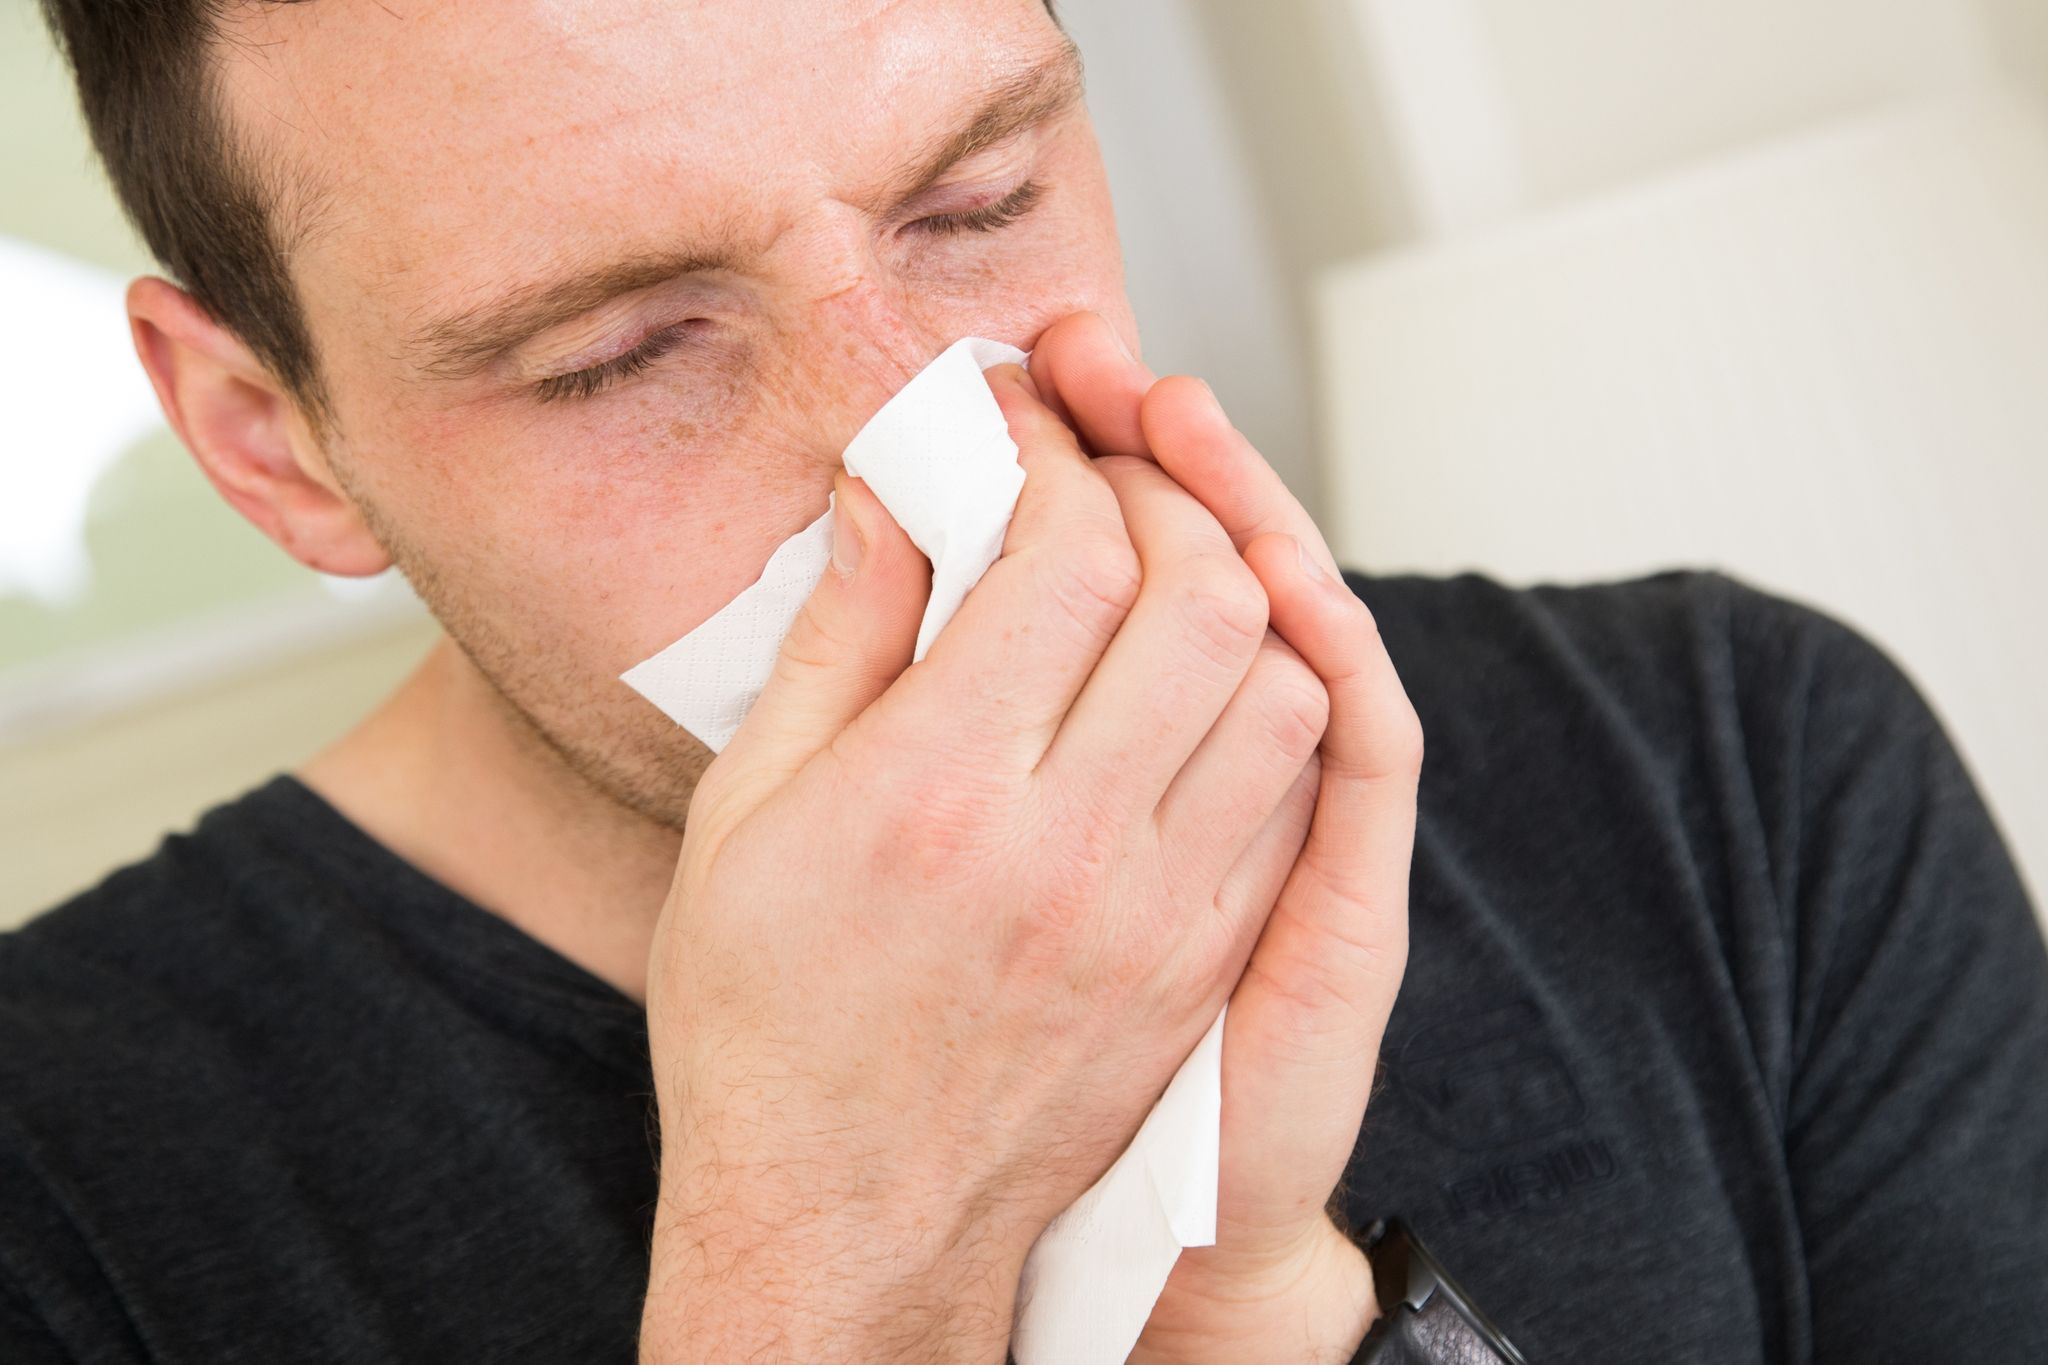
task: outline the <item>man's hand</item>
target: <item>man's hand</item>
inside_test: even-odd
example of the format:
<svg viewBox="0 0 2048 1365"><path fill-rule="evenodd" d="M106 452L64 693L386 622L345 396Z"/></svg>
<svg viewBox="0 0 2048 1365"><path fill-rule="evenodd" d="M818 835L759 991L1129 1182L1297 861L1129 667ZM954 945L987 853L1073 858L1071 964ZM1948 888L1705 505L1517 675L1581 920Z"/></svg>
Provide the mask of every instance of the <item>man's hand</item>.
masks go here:
<svg viewBox="0 0 2048 1365"><path fill-rule="evenodd" d="M1408 880L1422 752L1422 730L1365 607L1338 577L1334 560L1309 517L1256 450L1232 427L1205 384L1181 377L1154 382L1100 318L1081 314L1049 329L1033 355L1033 372L1047 399L1098 456L1149 459L1210 508L1258 575L1270 598L1272 626L1322 678L1331 701L1314 825L1233 996L1223 1041L1222 1173L1216 1246L1182 1253L1133 1361L1347 1360L1376 1313L1367 1262L1323 1211L1358 1138L1382 1038L1406 964Z"/></svg>
<svg viewBox="0 0 2048 1365"><path fill-rule="evenodd" d="M920 663L909 662L930 579L926 563L863 484L841 477L841 551L788 638L768 689L699 786L649 966L648 1020L663 1149L643 1352L645 1359L1001 1360L1023 1257L1044 1226L1106 1170L1237 983L1306 835L1328 702L1318 677L1268 631L1267 590L1213 515L1151 465L1122 470L1115 488L1013 366L990 372L1028 477L1003 553ZM1320 609L1295 589L1283 597L1298 628ZM1252 1010L1270 1028L1293 1014L1285 1001Z"/></svg>

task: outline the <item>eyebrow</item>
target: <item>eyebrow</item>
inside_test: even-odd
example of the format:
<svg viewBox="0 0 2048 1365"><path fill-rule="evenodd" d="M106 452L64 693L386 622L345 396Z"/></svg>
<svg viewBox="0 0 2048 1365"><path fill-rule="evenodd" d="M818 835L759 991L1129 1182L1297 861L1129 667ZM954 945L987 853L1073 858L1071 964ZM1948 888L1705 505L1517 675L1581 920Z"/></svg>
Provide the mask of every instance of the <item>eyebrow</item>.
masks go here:
<svg viewBox="0 0 2048 1365"><path fill-rule="evenodd" d="M1081 101L1085 89L1081 54L1073 40L1062 33L1060 50L1045 62L1004 78L990 93L986 102L967 125L909 162L915 169L891 185L886 197L902 203L933 187L953 166L1070 110Z"/></svg>
<svg viewBox="0 0 2048 1365"><path fill-rule="evenodd" d="M431 323L417 332L413 342L422 371L438 379L472 376L515 345L620 297L698 273L739 268L746 254L730 244L714 244L680 251L640 252L593 266L576 267L555 278L522 285L493 301ZM902 203L931 188L959 163L1072 109L1084 94L1082 61L1076 44L1062 34L1060 51L1047 61L1007 77L991 89L983 106L965 126L905 160L910 170L892 179L876 201Z"/></svg>
<svg viewBox="0 0 2048 1365"><path fill-rule="evenodd" d="M522 286L484 306L438 321L418 332L415 343L422 370L439 379L472 376L514 345L619 297L690 275L729 267L738 254L725 249L636 254L555 279Z"/></svg>

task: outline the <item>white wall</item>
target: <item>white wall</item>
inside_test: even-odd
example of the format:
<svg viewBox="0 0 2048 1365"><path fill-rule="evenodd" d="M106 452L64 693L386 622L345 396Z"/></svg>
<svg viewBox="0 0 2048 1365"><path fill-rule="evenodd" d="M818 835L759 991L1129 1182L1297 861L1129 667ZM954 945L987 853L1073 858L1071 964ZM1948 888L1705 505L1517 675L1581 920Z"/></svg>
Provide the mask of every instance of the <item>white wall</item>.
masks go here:
<svg viewBox="0 0 2048 1365"><path fill-rule="evenodd" d="M1461 231L1833 117L1879 106L1903 97L1952 92L1978 84L1995 65L1989 27L1975 0L1448 0L1338 0L1349 7L1360 64L1375 88L1422 236Z"/></svg>
<svg viewBox="0 0 2048 1365"><path fill-rule="evenodd" d="M2048 888L2048 716L2038 680L2048 673L2048 615L2037 598L2048 572L2048 100L1989 87L1981 94L1902 101L1462 235L1361 261L1327 278L1323 304L1333 543L1349 561L1374 570L1480 570L1511 582L1600 580L1669 567L1714 567L1848 620L1894 654L1944 717L2038 893Z"/></svg>
<svg viewBox="0 0 2048 1365"><path fill-rule="evenodd" d="M1272 237L1246 149L1187 0L1064 0L1059 12L1088 61L1089 101L1115 196L1130 294L1140 323L1147 361L1160 373L1193 372L1209 379L1240 428L1249 434L1305 503L1317 502L1319 469L1310 423L1312 400L1306 365L1304 311Z"/></svg>
<svg viewBox="0 0 2048 1365"><path fill-rule="evenodd" d="M2024 81L2030 82L2048 92L2048 3L2043 0L1983 0L1998 59L2005 70Z"/></svg>

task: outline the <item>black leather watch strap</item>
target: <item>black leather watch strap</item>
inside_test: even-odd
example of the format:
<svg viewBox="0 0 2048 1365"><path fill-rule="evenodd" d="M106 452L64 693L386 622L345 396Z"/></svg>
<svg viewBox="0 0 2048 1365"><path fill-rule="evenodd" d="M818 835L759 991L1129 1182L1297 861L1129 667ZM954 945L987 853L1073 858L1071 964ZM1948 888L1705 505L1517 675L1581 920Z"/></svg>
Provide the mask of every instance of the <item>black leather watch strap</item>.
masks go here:
<svg viewBox="0 0 2048 1365"><path fill-rule="evenodd" d="M1381 1314L1354 1357L1351 1365L1527 1365L1521 1353L1468 1299L1410 1230L1397 1218L1376 1221L1359 1240L1371 1262Z"/></svg>
<svg viewBox="0 0 2048 1365"><path fill-rule="evenodd" d="M1381 1316L1354 1358L1354 1365L1501 1365L1503 1358L1486 1343L1445 1298L1437 1297L1418 1311L1405 1304L1396 1305L1397 1311Z"/></svg>

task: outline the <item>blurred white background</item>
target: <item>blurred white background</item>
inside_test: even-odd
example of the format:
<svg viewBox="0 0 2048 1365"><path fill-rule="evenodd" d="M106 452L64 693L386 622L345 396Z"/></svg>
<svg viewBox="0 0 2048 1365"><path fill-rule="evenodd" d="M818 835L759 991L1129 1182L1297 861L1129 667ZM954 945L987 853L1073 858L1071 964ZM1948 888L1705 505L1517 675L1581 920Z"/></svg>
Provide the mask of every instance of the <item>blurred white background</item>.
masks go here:
<svg viewBox="0 0 2048 1365"><path fill-rule="evenodd" d="M2035 681L2048 671L2048 538L2048 2L1999 0L1064 0L1062 11L1088 57L1092 103L1118 199L1133 294L1155 368L1203 373L1321 519L1345 561L1372 571L1478 569L1514 583L1619 577L1670 566L1714 567L1847 618L1899 657L1949 723L2038 890L2048 881L2048 716ZM27 0L0 0L0 298L66 329L0 359L0 846L0 925L43 908L218 800L308 755L395 682L432 635L400 586L347 595L294 570L224 509L155 425L118 313L119 282L146 266L91 165L62 71Z"/></svg>

